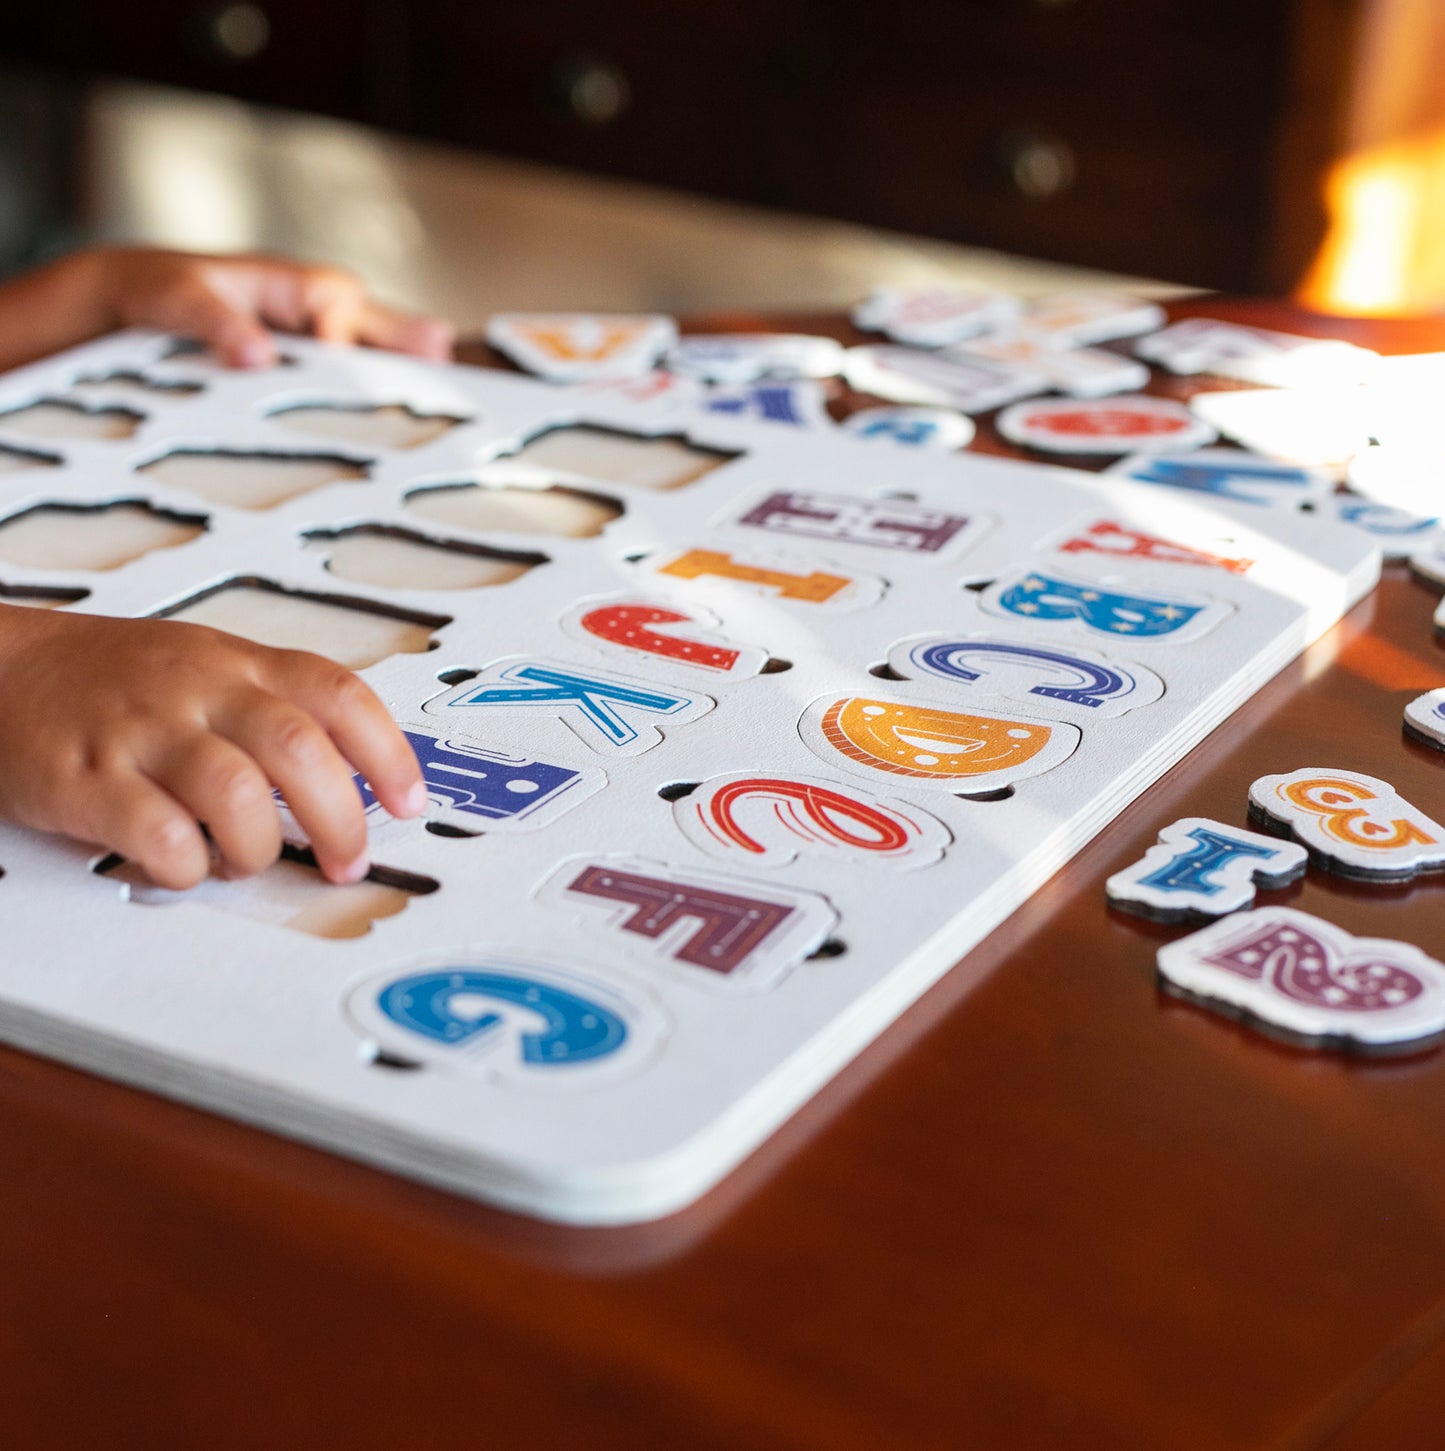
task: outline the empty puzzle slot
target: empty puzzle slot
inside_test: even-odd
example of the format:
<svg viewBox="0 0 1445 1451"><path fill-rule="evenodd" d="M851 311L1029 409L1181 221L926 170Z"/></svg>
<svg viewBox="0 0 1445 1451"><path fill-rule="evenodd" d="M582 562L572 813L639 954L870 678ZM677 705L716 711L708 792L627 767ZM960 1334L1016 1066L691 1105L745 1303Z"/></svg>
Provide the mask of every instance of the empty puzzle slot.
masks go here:
<svg viewBox="0 0 1445 1451"><path fill-rule="evenodd" d="M468 420L454 415L425 413L403 404L381 404L318 402L282 406L267 415L283 427L309 434L366 446L393 449L412 449L434 441Z"/></svg>
<svg viewBox="0 0 1445 1451"><path fill-rule="evenodd" d="M41 504L0 522L0 559L32 569L110 571L152 552L184 545L205 532L207 522L204 516L187 516L160 510L134 498L101 505Z"/></svg>
<svg viewBox="0 0 1445 1451"><path fill-rule="evenodd" d="M38 468L59 466L63 461L60 456L40 451L0 445L0 473L12 473Z"/></svg>
<svg viewBox="0 0 1445 1451"><path fill-rule="evenodd" d="M434 632L450 622L450 618L399 610L367 600L289 590L259 577L231 579L158 613L160 617L187 621L217 628L264 645L282 648L302 648L326 656L349 669L360 670L398 653L423 653L435 647Z"/></svg>
<svg viewBox="0 0 1445 1451"><path fill-rule="evenodd" d="M79 602L87 597L91 591L84 588L72 588L41 586L10 586L0 583L0 602L44 609L54 608Z"/></svg>
<svg viewBox="0 0 1445 1451"><path fill-rule="evenodd" d="M562 486L536 488L470 483L441 485L415 490L404 499L406 509L434 520L478 532L498 532L580 538L593 537L625 512L623 504L606 496Z"/></svg>
<svg viewBox="0 0 1445 1451"><path fill-rule="evenodd" d="M71 383L69 392L83 396L96 395L109 397L119 393L162 396L180 399L204 392L204 384L190 381L155 379L135 369L121 368L107 372L77 376Z"/></svg>
<svg viewBox="0 0 1445 1451"><path fill-rule="evenodd" d="M529 438L517 452L501 455L486 467L501 473L508 466L523 466L530 471L577 476L605 483L623 484L654 490L669 490L685 487L739 457L741 453L697 446L682 434L646 435L587 425L568 425L548 429Z"/></svg>
<svg viewBox="0 0 1445 1451"><path fill-rule="evenodd" d="M233 882L214 877L183 893L156 887L135 864L113 854L95 866L95 872L122 884L122 893L130 902L153 907L186 902L334 941L363 937L377 921L398 915L414 897L435 892L439 884L433 879L384 867L374 867L361 882L341 885L330 883L321 875L309 850L286 846L280 859L269 869L253 877Z"/></svg>
<svg viewBox="0 0 1445 1451"><path fill-rule="evenodd" d="M312 531L305 536L305 549L324 555L326 570L347 579L386 588L426 590L459 590L489 587L510 583L549 558L534 552L511 551L464 543L441 543L411 532L377 525L334 531Z"/></svg>
<svg viewBox="0 0 1445 1451"><path fill-rule="evenodd" d="M183 338L173 341L162 354L161 362L181 361L192 364L203 364L218 368L222 366L214 352L205 344L196 339ZM274 366L287 367L295 366L297 361L293 356L280 352Z"/></svg>
<svg viewBox="0 0 1445 1451"><path fill-rule="evenodd" d="M131 438L145 419L144 414L122 406L98 406L62 399L44 398L0 413L0 427L10 432L43 439L119 440Z"/></svg>
<svg viewBox="0 0 1445 1451"><path fill-rule="evenodd" d="M182 448L170 452L139 467L138 471L163 483L221 505L255 511L268 509L335 483L363 481L368 477L370 462L330 454L301 454L223 449Z"/></svg>

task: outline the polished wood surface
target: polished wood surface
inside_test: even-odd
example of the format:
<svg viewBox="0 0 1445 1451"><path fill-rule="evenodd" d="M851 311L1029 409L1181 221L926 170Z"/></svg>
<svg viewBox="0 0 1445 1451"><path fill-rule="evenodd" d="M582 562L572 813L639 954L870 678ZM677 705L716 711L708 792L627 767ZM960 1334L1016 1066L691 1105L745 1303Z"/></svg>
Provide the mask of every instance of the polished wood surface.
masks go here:
<svg viewBox="0 0 1445 1451"><path fill-rule="evenodd" d="M1445 1051L1370 1061L1298 1051L1159 993L1152 955L1171 930L1106 910L1102 881L1142 852L1165 822L1195 812L1242 824L1250 779L1307 764L1355 767L1387 778L1426 810L1445 804L1445 757L1403 739L1400 708L1414 693L1445 682L1445 656L1431 629L1439 592L1393 567L1378 591L1134 805L715 1192L672 1220L621 1231L563 1230L502 1214L18 1052L0 1051L0 1433L11 1448L506 1446L852 1451L856 1448L1112 1451L1401 1451L1440 1444L1445 1393ZM1445 879L1377 889L1317 874L1266 901L1288 901L1354 931L1445 947ZM1381 329L1240 303L1232 314L1411 350L1445 345L1445 326Z"/></svg>

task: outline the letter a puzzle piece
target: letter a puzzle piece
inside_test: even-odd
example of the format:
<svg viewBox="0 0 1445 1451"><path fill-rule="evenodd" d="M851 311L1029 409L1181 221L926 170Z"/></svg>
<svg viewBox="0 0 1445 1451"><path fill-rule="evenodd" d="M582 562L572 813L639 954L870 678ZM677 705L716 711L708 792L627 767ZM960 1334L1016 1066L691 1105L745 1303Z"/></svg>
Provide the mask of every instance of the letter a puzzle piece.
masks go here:
<svg viewBox="0 0 1445 1451"><path fill-rule="evenodd" d="M569 970L487 954L394 972L362 982L349 996L346 1009L355 1026L373 1043L400 1056L516 1083L545 1079L589 1082L626 1073L647 1060L666 1032L661 1014L640 989L620 990Z"/></svg>
<svg viewBox="0 0 1445 1451"><path fill-rule="evenodd" d="M1013 622L1029 621L1063 629L1082 629L1109 637L1181 642L1196 639L1214 628L1233 609L1228 604L1197 596L1112 587L1096 580L1072 577L1052 569L1011 571L981 593L980 604L984 610Z"/></svg>
<svg viewBox="0 0 1445 1451"><path fill-rule="evenodd" d="M1249 813L1280 833L1295 838L1329 869L1345 875L1386 880L1404 880L1421 873L1445 869L1445 828L1403 799L1389 783L1360 773L1321 768L1303 768L1290 773L1260 777L1250 787Z"/></svg>
<svg viewBox="0 0 1445 1451"><path fill-rule="evenodd" d="M837 925L837 914L823 896L775 885L762 886L720 875L700 873L634 857L613 856L567 862L543 884L538 896L598 919L619 930L628 946L645 947L649 955L691 971L701 969L705 980L752 988L765 987L820 946Z"/></svg>
<svg viewBox="0 0 1445 1451"><path fill-rule="evenodd" d="M1185 818L1165 827L1144 858L1110 877L1105 886L1110 905L1167 923L1201 917L1214 918L1251 906L1258 887L1273 890L1301 877L1306 869L1308 854L1303 846L1236 828L1206 818Z"/></svg>
<svg viewBox="0 0 1445 1451"><path fill-rule="evenodd" d="M664 734L655 721L666 720L671 727L690 723L711 710L716 703L709 697L549 660L522 658L494 663L452 694L427 702L424 709L431 714L455 718L456 711L496 712L503 716L540 716L558 718L594 750L605 755L637 755L659 744Z"/></svg>
<svg viewBox="0 0 1445 1451"><path fill-rule="evenodd" d="M1445 687L1422 694L1407 705L1404 714L1404 729L1411 737L1440 750L1445 750Z"/></svg>
<svg viewBox="0 0 1445 1451"><path fill-rule="evenodd" d="M986 794L1053 768L1073 753L1082 737L1078 727L1064 722L981 711L961 712L912 701L851 696L826 696L810 705L798 725L805 745L832 767L843 763L871 777L876 771L907 778L915 785L952 794Z"/></svg>
<svg viewBox="0 0 1445 1451"><path fill-rule="evenodd" d="M493 315L486 329L487 341L529 372L557 383L573 383L593 380L638 377L650 371L661 354L676 341L677 329L672 319L662 315L504 314Z"/></svg>
<svg viewBox="0 0 1445 1451"><path fill-rule="evenodd" d="M1327 1048L1382 1050L1431 1040L1445 1031L1445 966L1412 945L1392 940L1357 938L1315 917L1289 908L1270 907L1228 916L1190 936L1158 948L1157 968L1168 989L1228 1015Z"/></svg>
<svg viewBox="0 0 1445 1451"><path fill-rule="evenodd" d="M756 675L768 661L766 649L731 642L718 632L718 622L710 613L695 608L687 612L655 601L624 597L616 599L583 601L561 619L562 631L587 644L603 650L624 651L647 660L652 664L666 663L738 679Z"/></svg>
<svg viewBox="0 0 1445 1451"><path fill-rule="evenodd" d="M953 837L943 824L912 803L875 796L858 788L807 777L743 772L712 778L673 804L674 817L681 832L699 849L720 859L766 867L784 867L803 854L845 860L864 866L908 870L938 862Z"/></svg>

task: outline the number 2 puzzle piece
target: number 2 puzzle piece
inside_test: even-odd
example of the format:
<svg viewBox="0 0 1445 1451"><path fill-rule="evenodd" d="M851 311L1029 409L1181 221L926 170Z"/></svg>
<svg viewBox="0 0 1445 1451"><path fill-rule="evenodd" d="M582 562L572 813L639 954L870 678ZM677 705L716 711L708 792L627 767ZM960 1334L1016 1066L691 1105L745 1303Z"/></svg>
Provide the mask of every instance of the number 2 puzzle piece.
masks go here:
<svg viewBox="0 0 1445 1451"><path fill-rule="evenodd" d="M1358 773L1322 768L1303 768L1290 773L1260 777L1250 786L1249 816L1302 843L1317 860L1340 874L1378 880L1405 880L1421 873L1445 869L1445 828L1405 801L1389 783Z"/></svg>
<svg viewBox="0 0 1445 1451"><path fill-rule="evenodd" d="M1233 827L1205 818L1184 818L1160 831L1157 844L1139 861L1110 877L1105 886L1110 904L1133 913L1166 922L1219 917L1250 906L1255 900L1256 888L1277 889L1301 877L1306 869L1308 854L1303 846Z"/></svg>
<svg viewBox="0 0 1445 1451"><path fill-rule="evenodd" d="M1168 989L1248 1023L1323 1047L1375 1051L1423 1043L1445 1032L1445 966L1412 945L1390 940L1357 938L1309 914L1280 906L1231 915L1188 937L1158 948L1158 971Z"/></svg>
<svg viewBox="0 0 1445 1451"><path fill-rule="evenodd" d="M681 832L699 849L720 859L763 867L784 867L803 854L908 871L938 861L953 838L944 824L911 803L875 796L860 789L810 777L757 772L741 772L710 779L673 804L674 818Z"/></svg>
<svg viewBox="0 0 1445 1451"><path fill-rule="evenodd" d="M1407 705L1404 712L1404 729L1411 737L1445 752L1445 687L1422 694Z"/></svg>
<svg viewBox="0 0 1445 1451"><path fill-rule="evenodd" d="M825 696L809 706L798 726L807 747L831 766L842 764L871 776L879 772L908 779L915 786L962 795L990 793L1044 772L1066 760L1078 746L1082 734L1076 726L1064 722L978 710L961 712L915 701L854 696Z"/></svg>
<svg viewBox="0 0 1445 1451"><path fill-rule="evenodd" d="M527 371L554 382L573 383L592 380L639 377L652 369L659 356L677 339L676 325L670 317L657 315L548 314L500 313L489 319L485 339Z"/></svg>

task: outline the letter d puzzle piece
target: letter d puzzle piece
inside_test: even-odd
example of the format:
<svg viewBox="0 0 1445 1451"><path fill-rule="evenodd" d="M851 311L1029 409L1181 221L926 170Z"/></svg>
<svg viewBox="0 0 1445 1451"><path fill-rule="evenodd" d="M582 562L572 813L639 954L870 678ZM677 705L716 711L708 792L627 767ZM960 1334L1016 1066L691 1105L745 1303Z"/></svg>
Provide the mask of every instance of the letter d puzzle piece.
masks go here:
<svg viewBox="0 0 1445 1451"><path fill-rule="evenodd" d="M1408 735L1439 750L1445 750L1445 687L1422 694L1407 705L1404 714L1404 729Z"/></svg>
<svg viewBox="0 0 1445 1451"><path fill-rule="evenodd" d="M1249 814L1282 834L1295 838L1328 868L1345 875L1384 880L1404 880L1421 873L1445 869L1445 828L1405 801L1389 783L1360 773L1305 767L1292 773L1260 777L1250 787Z"/></svg>
<svg viewBox="0 0 1445 1451"><path fill-rule="evenodd" d="M1185 818L1165 827L1144 858L1107 879L1106 892L1112 906L1161 921L1177 921L1200 917L1216 918L1253 904L1258 886L1273 890L1301 877L1306 869L1307 853L1304 847L1201 818Z"/></svg>
<svg viewBox="0 0 1445 1451"><path fill-rule="evenodd" d="M1445 1030L1445 966L1411 945L1389 940L1357 938L1315 917L1288 908L1270 907L1227 917L1186 938L1161 946L1157 955L1158 972L1168 988L1227 1015L1325 1047L1380 1051L1436 1038Z"/></svg>

